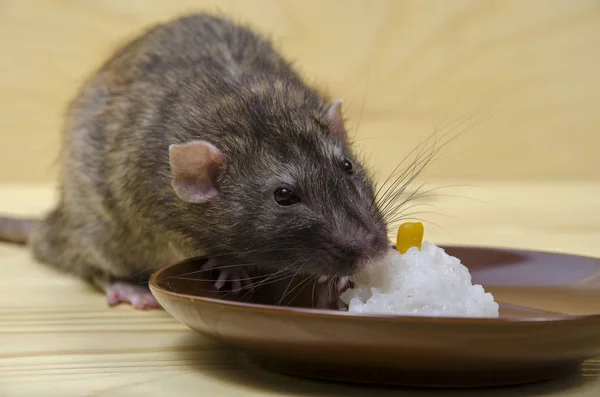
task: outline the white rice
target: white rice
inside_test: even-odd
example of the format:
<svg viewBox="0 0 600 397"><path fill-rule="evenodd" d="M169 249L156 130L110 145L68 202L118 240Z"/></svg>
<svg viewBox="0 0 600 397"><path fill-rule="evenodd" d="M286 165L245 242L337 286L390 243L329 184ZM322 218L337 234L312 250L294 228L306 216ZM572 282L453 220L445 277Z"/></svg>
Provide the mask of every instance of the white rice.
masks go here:
<svg viewBox="0 0 600 397"><path fill-rule="evenodd" d="M354 277L355 288L346 290L341 296L342 301L349 306L349 311L354 313L454 317L499 317L499 307L490 293L486 293L481 285L473 285L469 271L458 259L447 254L444 250L429 242L423 242L421 250L416 247L410 248L404 255L393 249L382 262L369 267Z"/></svg>

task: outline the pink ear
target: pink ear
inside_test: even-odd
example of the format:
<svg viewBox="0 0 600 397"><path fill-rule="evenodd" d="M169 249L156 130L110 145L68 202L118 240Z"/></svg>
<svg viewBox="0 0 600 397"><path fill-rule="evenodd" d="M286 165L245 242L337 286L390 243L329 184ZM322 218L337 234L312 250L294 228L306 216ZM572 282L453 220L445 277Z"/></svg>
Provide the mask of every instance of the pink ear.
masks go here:
<svg viewBox="0 0 600 397"><path fill-rule="evenodd" d="M342 106L342 99L337 99L330 105L325 115L325 120L328 127L331 132L336 135L343 139L346 139L346 130L344 126L342 111L341 104Z"/></svg>
<svg viewBox="0 0 600 397"><path fill-rule="evenodd" d="M169 146L169 156L172 179L172 186L175 192L180 199L186 202L193 203L199 203L209 200L217 195L216 178L219 167L224 162L224 157L221 151L213 145L204 141L194 141L184 144L174 144Z"/></svg>

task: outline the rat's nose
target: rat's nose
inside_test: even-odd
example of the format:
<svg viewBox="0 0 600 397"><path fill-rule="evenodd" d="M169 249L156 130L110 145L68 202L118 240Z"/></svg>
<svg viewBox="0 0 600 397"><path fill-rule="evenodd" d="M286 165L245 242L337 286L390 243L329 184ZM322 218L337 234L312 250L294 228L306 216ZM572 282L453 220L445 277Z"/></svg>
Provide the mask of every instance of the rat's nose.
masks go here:
<svg viewBox="0 0 600 397"><path fill-rule="evenodd" d="M344 247L346 248L343 248L340 256L341 262L352 263L358 258L359 254L358 250L348 247Z"/></svg>
<svg viewBox="0 0 600 397"><path fill-rule="evenodd" d="M345 275L355 267L360 255L359 251L353 247L345 246L340 249L334 256L335 260L334 268L336 269L336 273Z"/></svg>

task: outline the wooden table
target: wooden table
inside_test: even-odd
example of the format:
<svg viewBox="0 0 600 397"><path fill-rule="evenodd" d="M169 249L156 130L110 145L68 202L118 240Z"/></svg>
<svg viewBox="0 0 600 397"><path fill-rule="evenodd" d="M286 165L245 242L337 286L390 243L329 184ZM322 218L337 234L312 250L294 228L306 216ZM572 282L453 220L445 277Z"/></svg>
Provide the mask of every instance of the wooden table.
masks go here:
<svg viewBox="0 0 600 397"><path fill-rule="evenodd" d="M102 295L80 281L34 262L24 248L1 244L0 249L1 276L0 288L0 396L212 396L427 396L600 396L600 360L593 360L585 364L580 374L540 384L480 391L443 391L381 389L303 380L272 373L253 366L241 352L215 344L189 330L162 311L142 312L126 307L108 308ZM440 214L422 214L431 224L427 223L427 238L440 243L463 243L532 248L600 256L600 182L541 182L503 183L471 182L467 186L445 181L442 185L456 185L438 191L429 201ZM46 186L0 186L0 211L27 214L40 213L50 207L54 199L53 189ZM422 207L422 212L430 212L431 208Z"/></svg>

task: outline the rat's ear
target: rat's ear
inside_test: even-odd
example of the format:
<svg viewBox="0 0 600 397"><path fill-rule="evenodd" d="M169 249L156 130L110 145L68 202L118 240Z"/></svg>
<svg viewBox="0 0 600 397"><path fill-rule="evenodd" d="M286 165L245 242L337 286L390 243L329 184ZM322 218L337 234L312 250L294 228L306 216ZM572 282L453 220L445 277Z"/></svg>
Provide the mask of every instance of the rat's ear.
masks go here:
<svg viewBox="0 0 600 397"><path fill-rule="evenodd" d="M343 120L342 109L342 99L338 99L333 101L327 110L325 116L325 120L326 124L331 132L339 137L344 140L346 139L346 131Z"/></svg>
<svg viewBox="0 0 600 397"><path fill-rule="evenodd" d="M171 171L172 187L179 198L185 202L194 203L206 202L217 195L216 180L218 170L224 159L223 153L213 145L204 141L193 141L182 144L174 144L169 146L169 158Z"/></svg>

